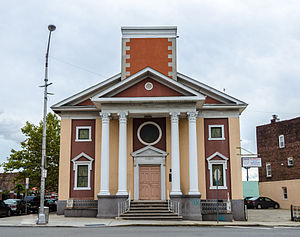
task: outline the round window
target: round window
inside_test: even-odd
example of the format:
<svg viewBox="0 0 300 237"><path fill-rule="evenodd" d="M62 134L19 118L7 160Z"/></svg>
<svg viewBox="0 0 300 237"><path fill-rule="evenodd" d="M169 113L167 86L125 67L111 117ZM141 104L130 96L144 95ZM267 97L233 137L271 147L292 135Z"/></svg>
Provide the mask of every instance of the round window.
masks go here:
<svg viewBox="0 0 300 237"><path fill-rule="evenodd" d="M153 84L151 82L147 82L147 84L146 82L144 86L145 88L145 89L149 91L153 89Z"/></svg>
<svg viewBox="0 0 300 237"><path fill-rule="evenodd" d="M162 136L162 132L161 129L158 124L155 123L151 121L147 121L149 122L145 122L139 126L137 133L138 138L141 143L145 145L154 145L159 142Z"/></svg>

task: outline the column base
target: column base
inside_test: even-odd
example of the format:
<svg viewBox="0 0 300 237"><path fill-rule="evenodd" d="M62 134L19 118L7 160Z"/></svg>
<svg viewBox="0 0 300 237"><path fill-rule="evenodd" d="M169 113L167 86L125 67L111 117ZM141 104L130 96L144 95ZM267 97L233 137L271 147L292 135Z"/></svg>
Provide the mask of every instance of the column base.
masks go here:
<svg viewBox="0 0 300 237"><path fill-rule="evenodd" d="M128 192L126 191L119 191L115 194L118 196L126 196L127 195L128 197Z"/></svg>
<svg viewBox="0 0 300 237"><path fill-rule="evenodd" d="M200 202L201 194L193 195L171 195L170 193L170 199L176 201L180 202L180 215L184 216L183 217L183 219L190 220L202 220L201 209L201 204Z"/></svg>
<svg viewBox="0 0 300 237"><path fill-rule="evenodd" d="M97 196L110 196L110 192L108 191L100 191Z"/></svg>
<svg viewBox="0 0 300 237"><path fill-rule="evenodd" d="M182 195L182 192L180 191L171 191L170 193L170 197L172 195L179 196L177 195Z"/></svg>
<svg viewBox="0 0 300 237"><path fill-rule="evenodd" d="M114 218L118 216L118 203L121 202L125 201L128 199L128 195L105 195L98 195L98 209L97 218Z"/></svg>
<svg viewBox="0 0 300 237"><path fill-rule="evenodd" d="M189 191L188 195L200 195L201 198L201 195L199 191Z"/></svg>

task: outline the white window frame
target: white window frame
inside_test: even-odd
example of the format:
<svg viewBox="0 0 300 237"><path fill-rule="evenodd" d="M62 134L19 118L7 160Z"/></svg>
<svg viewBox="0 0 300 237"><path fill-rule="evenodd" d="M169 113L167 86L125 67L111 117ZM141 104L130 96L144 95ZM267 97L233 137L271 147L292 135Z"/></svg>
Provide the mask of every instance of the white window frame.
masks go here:
<svg viewBox="0 0 300 237"><path fill-rule="evenodd" d="M94 159L92 158L86 154L82 152L79 155L72 159L73 165L73 171L75 171L74 183L74 187L73 190L91 190L90 183L91 174L92 168L92 163ZM78 187L77 178L78 166L82 166L80 165L88 165L88 186L86 187ZM78 161L78 160L83 157L87 159L86 161Z"/></svg>
<svg viewBox="0 0 300 237"><path fill-rule="evenodd" d="M221 154L222 153L217 152L215 153L206 159L208 163L208 167L210 175L210 189L216 189L217 187L217 186L213 186L213 176L212 165L215 164L221 164L223 167L223 181L224 181L222 186L218 186L218 190L219 189L227 189L226 172L227 168L227 164L228 158ZM223 160L213 160L214 156L215 157L218 156Z"/></svg>
<svg viewBox="0 0 300 237"><path fill-rule="evenodd" d="M285 142L284 135L280 135L278 138L279 142L279 148L284 148L285 146Z"/></svg>
<svg viewBox="0 0 300 237"><path fill-rule="evenodd" d="M209 136L208 140L225 140L224 127L224 125L210 125L208 126L209 132ZM220 138L212 138L211 135L211 129L213 128L221 128L222 132L222 137Z"/></svg>
<svg viewBox="0 0 300 237"><path fill-rule="evenodd" d="M288 200L288 191L286 186L284 187L282 187L283 195L283 200ZM286 198L285 196L286 194ZM286 192L285 193L285 191L286 191Z"/></svg>
<svg viewBox="0 0 300 237"><path fill-rule="evenodd" d="M266 165L266 177L272 177L271 166L270 162L269 164L268 162Z"/></svg>
<svg viewBox="0 0 300 237"><path fill-rule="evenodd" d="M290 167L294 166L294 161L293 157L289 157L288 160L288 166Z"/></svg>
<svg viewBox="0 0 300 237"><path fill-rule="evenodd" d="M155 145L156 144L161 140L162 136L162 130L158 124L152 121L148 121L143 123L138 127L137 134L138 140L143 144L149 146ZM150 143L145 142L141 137L140 133L142 128L146 125L149 125L147 124L155 125L153 126L157 127L158 131L159 131L159 135L157 139L154 142Z"/></svg>
<svg viewBox="0 0 300 237"><path fill-rule="evenodd" d="M88 142L92 141L91 136L91 126L77 126L76 129L76 137L75 142ZM87 139L79 139L79 130L82 129L88 129L89 131L89 138Z"/></svg>

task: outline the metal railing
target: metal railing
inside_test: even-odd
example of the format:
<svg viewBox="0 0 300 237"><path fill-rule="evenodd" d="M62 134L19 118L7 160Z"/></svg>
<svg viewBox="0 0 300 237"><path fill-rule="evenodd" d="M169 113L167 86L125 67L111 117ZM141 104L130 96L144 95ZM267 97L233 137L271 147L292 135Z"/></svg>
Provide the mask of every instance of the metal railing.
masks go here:
<svg viewBox="0 0 300 237"><path fill-rule="evenodd" d="M122 215L123 214L128 211L129 211L130 207L131 199L131 195L129 191L129 195L127 200L120 202L118 202L118 216Z"/></svg>
<svg viewBox="0 0 300 237"><path fill-rule="evenodd" d="M219 213L231 213L231 202L226 200L219 200L217 203L217 200L207 200L205 201L201 201L201 213L204 214L213 214L217 213L217 209Z"/></svg>
<svg viewBox="0 0 300 237"><path fill-rule="evenodd" d="M295 206L291 205L291 220L294 221L300 221L300 206Z"/></svg>
<svg viewBox="0 0 300 237"><path fill-rule="evenodd" d="M179 217L180 213L180 202L178 201L176 201L168 199L168 210L178 215Z"/></svg>

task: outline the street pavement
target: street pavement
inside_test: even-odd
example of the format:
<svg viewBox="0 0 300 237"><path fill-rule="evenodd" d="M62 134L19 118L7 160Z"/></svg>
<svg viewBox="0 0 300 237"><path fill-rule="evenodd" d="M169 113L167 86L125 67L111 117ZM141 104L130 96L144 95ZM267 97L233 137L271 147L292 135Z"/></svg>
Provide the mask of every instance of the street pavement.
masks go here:
<svg viewBox="0 0 300 237"><path fill-rule="evenodd" d="M225 222L221 221L218 223L215 221L190 221L186 220L180 221L166 221L132 220L107 219L72 217L66 217L52 213L49 215L49 223L45 225L36 225L37 215L35 214L18 216L4 217L0 218L0 227L32 226L55 227L88 227L123 226L228 226L226 227L237 226L245 227L249 226L276 227L296 227L300 228L300 222L294 222L290 220L290 211L281 209L270 209L264 210L250 209L248 212L248 221L241 221Z"/></svg>
<svg viewBox="0 0 300 237"><path fill-rule="evenodd" d="M226 227L218 226L220 227L190 226L157 226L153 227L147 226L130 227L125 226L121 227L114 227L106 228L108 227L92 228L55 228L47 227L39 228L17 227L19 228L11 227L0 227L0 237L14 237L18 236L27 237L51 237L55 236L57 237L64 236L81 237L85 236L92 237L114 237L118 236L127 237L154 237L152 236L167 237L197 236L214 237L218 236L227 237L255 237L259 236L268 237L300 237L300 228L294 227L231 227Z"/></svg>

